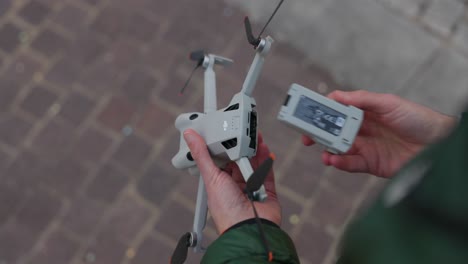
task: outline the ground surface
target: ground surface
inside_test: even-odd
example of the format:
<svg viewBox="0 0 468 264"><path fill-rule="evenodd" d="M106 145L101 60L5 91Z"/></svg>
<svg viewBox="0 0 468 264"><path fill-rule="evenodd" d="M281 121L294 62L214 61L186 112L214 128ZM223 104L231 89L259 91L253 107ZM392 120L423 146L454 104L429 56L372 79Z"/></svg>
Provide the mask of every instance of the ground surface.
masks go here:
<svg viewBox="0 0 468 264"><path fill-rule="evenodd" d="M183 97L176 96L193 66L187 59L187 52L200 48L234 59L234 67L217 70L219 106L225 106L232 95L240 89L247 69L253 57L253 50L246 42L242 23L245 13L253 14L256 33L263 23L261 12L245 5L243 10L222 1L158 0L1 0L0 9L0 264L13 263L50 264L113 263L166 263L180 234L191 229L195 200L197 179L173 168L169 161L178 149L178 136L172 122L180 113L203 110L202 73L198 72ZM302 147L299 135L278 123L275 118L290 83L297 82L325 94L335 89L361 88L396 93L453 113L466 92L468 64L465 57L466 26L463 3L449 0L454 6L447 11L435 1L354 0L350 1L318 1L297 1L279 14L270 33L279 35L254 94L258 104L260 130L277 157L275 171L284 216L283 227L295 241L303 263L332 263L343 226L358 210L373 198L383 182L366 175L344 173L321 165L319 149ZM217 236L211 221L205 233L211 242ZM191 255L188 263L197 263L201 256ZM295 18L292 28L285 18ZM409 2L414 2L413 13Z"/></svg>

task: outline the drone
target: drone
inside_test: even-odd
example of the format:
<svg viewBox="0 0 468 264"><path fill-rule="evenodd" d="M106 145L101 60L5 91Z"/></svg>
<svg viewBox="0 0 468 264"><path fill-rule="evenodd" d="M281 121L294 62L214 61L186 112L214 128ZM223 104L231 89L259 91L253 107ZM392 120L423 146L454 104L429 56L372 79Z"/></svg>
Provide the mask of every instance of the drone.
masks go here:
<svg viewBox="0 0 468 264"><path fill-rule="evenodd" d="M194 253L202 253L206 249L202 246L203 238L203 231L206 225L208 206L205 185L188 146L183 137L183 132L188 129L193 129L203 137L210 153L216 165L222 168L231 162L235 162L238 166L246 183L245 193L251 202L262 239L265 246L267 258L273 258L269 250L260 221L253 202L257 201L261 202L268 198L263 183L273 164L273 156L269 157L254 171L249 160L256 155L258 144L258 133L257 129L258 123L255 99L251 96L263 67L265 58L270 51L273 41L269 36L262 38L262 34L282 4L284 0L281 0L258 37L254 36L249 18L245 17L244 24L248 42L255 48L255 55L240 92L234 95L227 107L221 109L217 108L215 65L228 66L234 62L230 59L200 50L195 51L190 54L190 59L196 62L196 66L182 89L180 95L185 90L194 72L201 66L204 70L204 113L198 112L185 113L178 116L175 122L175 127L181 132L179 152L172 158L172 163L175 168L183 170L188 170L190 174L199 176L199 181L193 227L192 231L184 234L180 239L170 261L171 264L182 264L186 261L188 248L193 248Z"/></svg>

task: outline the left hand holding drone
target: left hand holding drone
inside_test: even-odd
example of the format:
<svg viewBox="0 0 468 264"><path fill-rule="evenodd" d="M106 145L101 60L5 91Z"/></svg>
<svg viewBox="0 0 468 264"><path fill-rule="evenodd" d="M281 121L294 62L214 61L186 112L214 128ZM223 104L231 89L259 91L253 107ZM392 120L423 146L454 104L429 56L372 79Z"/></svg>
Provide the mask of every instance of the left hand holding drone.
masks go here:
<svg viewBox="0 0 468 264"><path fill-rule="evenodd" d="M226 168L222 170L215 165L209 153L205 142L202 137L193 130L190 129L184 132L184 138L199 169L205 183L208 196L208 206L216 226L218 233L221 234L235 224L254 217L252 206L245 193L243 193L246 183L237 165L233 162L228 164ZM265 180L264 184L268 197L265 202L255 202L259 217L275 223L279 226L281 223L281 210L276 193L273 171L270 171ZM254 170L265 160L269 157L270 153L269 149L263 142L261 135L259 137L257 155L251 159L251 163Z"/></svg>

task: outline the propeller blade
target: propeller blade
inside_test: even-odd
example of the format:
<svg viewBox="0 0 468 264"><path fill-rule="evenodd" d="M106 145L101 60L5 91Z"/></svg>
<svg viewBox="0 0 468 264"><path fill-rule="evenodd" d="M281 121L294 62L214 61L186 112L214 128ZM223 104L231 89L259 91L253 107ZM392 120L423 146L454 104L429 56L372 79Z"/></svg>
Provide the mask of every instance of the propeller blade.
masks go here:
<svg viewBox="0 0 468 264"><path fill-rule="evenodd" d="M205 55L205 51L203 50L197 50L190 53L190 60L195 61L199 62L197 63L203 62Z"/></svg>
<svg viewBox="0 0 468 264"><path fill-rule="evenodd" d="M253 173L248 180L246 184L246 188L245 191L248 195L254 192L259 190L268 174L273 166L273 162L275 158L273 154L270 154L270 157L263 162Z"/></svg>
<svg viewBox="0 0 468 264"><path fill-rule="evenodd" d="M180 238L173 254L170 261L170 264L183 264L187 258L188 253L188 249L190 246L190 241L191 235L188 231Z"/></svg>
<svg viewBox="0 0 468 264"><path fill-rule="evenodd" d="M260 42L260 40L259 38L255 38L253 34L251 24L249 18L246 16L244 20L244 22L247 38L249 43L254 46L257 47Z"/></svg>

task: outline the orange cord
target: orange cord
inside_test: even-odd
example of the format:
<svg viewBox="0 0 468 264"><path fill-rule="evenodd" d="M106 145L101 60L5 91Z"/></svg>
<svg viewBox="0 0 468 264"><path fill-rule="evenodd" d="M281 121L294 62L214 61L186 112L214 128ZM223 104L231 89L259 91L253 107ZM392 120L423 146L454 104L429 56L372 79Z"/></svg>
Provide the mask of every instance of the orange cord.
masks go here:
<svg viewBox="0 0 468 264"><path fill-rule="evenodd" d="M270 155L269 155L272 160L275 160L276 158L276 157L274 153L270 153Z"/></svg>
<svg viewBox="0 0 468 264"><path fill-rule="evenodd" d="M268 261L271 262L273 261L273 253L270 251L268 254Z"/></svg>

